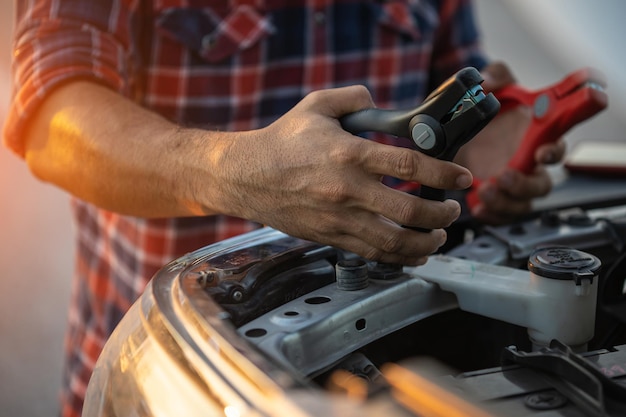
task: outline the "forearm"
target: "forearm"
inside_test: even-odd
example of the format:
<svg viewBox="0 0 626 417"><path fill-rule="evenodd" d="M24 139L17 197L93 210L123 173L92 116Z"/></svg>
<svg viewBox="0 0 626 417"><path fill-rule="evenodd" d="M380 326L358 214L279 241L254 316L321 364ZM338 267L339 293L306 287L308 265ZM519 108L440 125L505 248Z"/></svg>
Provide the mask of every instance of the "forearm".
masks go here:
<svg viewBox="0 0 626 417"><path fill-rule="evenodd" d="M449 225L459 214L459 205L452 201L429 201L383 186L380 176L389 176L442 189L456 189L468 187L473 179L467 170L450 162L438 160L408 149L380 144L354 136L341 129L338 118L346 114L373 106L369 94L363 87L348 87L311 93L279 119L265 128L242 132L217 132L181 128L102 87L88 82L76 82L60 88L46 99L28 132L26 158L37 176L103 208L137 216L182 216L220 213L257 221L297 237L345 248L371 259L412 265L424 262L424 255L431 253L445 241L445 233L441 228ZM436 229L430 233L417 232L399 225Z"/></svg>
<svg viewBox="0 0 626 417"><path fill-rule="evenodd" d="M219 209L200 205L193 197L195 159L211 153L210 147L219 143L217 132L215 140L207 140L208 132L191 129L182 129L154 113L146 110L109 89L88 81L75 81L59 88L48 97L34 117L26 135L26 159L31 170L41 180L55 184L77 197L103 208L125 214L144 217L164 217L206 214ZM192 148L204 146L201 156ZM216 196L209 201L219 201ZM209 184L211 179L204 178Z"/></svg>

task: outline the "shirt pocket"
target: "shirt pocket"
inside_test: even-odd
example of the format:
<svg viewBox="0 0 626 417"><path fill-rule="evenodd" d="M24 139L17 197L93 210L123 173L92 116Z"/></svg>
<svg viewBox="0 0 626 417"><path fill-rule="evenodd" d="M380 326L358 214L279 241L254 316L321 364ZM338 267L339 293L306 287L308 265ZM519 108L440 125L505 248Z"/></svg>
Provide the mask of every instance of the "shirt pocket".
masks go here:
<svg viewBox="0 0 626 417"><path fill-rule="evenodd" d="M204 7L200 8L180 7L171 7L158 11L156 22L157 29L159 33L181 44L195 53L203 59L211 63L219 62L255 45L262 39L275 31L269 19L253 6L248 4L241 4L234 7Z"/></svg>
<svg viewBox="0 0 626 417"><path fill-rule="evenodd" d="M376 1L371 3L372 9L379 23L383 28L396 34L408 41L415 41L427 39L431 39L439 22L439 18L437 10L428 1L422 0L393 0L389 1Z"/></svg>

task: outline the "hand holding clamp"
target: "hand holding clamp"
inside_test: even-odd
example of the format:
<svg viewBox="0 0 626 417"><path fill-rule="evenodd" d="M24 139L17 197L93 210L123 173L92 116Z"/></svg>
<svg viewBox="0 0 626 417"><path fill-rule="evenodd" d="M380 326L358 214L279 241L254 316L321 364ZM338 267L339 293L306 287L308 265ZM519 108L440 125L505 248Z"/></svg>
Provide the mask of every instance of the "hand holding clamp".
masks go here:
<svg viewBox="0 0 626 417"><path fill-rule="evenodd" d="M406 110L387 110L374 108L361 110L347 115L340 119L343 129L354 134L371 131L375 131L412 139L415 145L415 149L430 156L444 160L452 160L461 146L474 137L498 112L500 104L493 94L485 94L480 85L483 80L476 68L468 67L461 70L451 77L430 94L421 105L414 109ZM427 199L443 201L445 197L445 191L422 186L420 192L420 196Z"/></svg>
<svg viewBox="0 0 626 417"><path fill-rule="evenodd" d="M608 98L605 92L606 82L604 75L598 71L590 68L584 68L570 74L558 83L536 91L530 91L516 84L512 84L495 91L495 95L501 103L503 112L520 105L529 106L532 110L532 120L526 131L519 147L508 163L508 167L512 168L526 174L530 174L534 169L536 165L534 154L539 146L556 141L571 128L577 124L593 116L607 106ZM477 194L479 180L475 178L473 188L467 195L467 202L470 207L474 207L479 201Z"/></svg>

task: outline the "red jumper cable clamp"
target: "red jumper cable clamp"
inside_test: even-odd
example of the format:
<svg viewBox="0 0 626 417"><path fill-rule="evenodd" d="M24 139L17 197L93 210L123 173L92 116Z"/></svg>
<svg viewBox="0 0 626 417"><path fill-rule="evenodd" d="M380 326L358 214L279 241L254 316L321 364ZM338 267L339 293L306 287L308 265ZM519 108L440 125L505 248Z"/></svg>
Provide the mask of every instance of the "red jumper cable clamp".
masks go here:
<svg viewBox="0 0 626 417"><path fill-rule="evenodd" d="M570 74L558 83L536 91L530 91L516 84L512 84L495 91L494 94L501 104L501 113L520 105L529 106L532 110L532 119L516 152L509 161L507 166L526 174L531 173L535 168L536 164L534 156L537 148L541 145L556 141L575 125L593 116L605 108L608 103L608 98L605 92L606 82L604 75L597 70L590 68L583 68ZM476 191L481 181L475 178L472 189L468 192L466 200L469 207L473 208L480 202Z"/></svg>

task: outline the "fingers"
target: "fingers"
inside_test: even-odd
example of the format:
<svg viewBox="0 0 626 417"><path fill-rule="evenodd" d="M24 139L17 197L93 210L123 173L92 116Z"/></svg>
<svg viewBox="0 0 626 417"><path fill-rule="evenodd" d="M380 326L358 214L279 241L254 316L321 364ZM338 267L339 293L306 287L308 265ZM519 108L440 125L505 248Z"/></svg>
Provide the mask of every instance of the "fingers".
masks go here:
<svg viewBox="0 0 626 417"><path fill-rule="evenodd" d="M472 184L473 178L469 170L451 162L438 160L410 149L380 144L360 138L355 140L345 141L343 146L333 150L329 155L333 160L332 166L359 166L358 172L353 173L347 181L333 183L332 191L323 194L331 194L336 201L352 201L355 206L373 213L379 214L395 222L403 225L433 229L449 226L460 215L460 205L455 201L450 200L445 202L425 200L390 188L380 182L381 176L388 176L443 190L454 190L467 188Z"/></svg>
<svg viewBox="0 0 626 417"><path fill-rule="evenodd" d="M451 162L437 160L413 150L381 144L370 141L359 139L337 149L334 156L339 164L359 164L365 171L380 175L385 175L408 181L414 181L434 188L447 189L463 189L470 186L473 179L469 170ZM340 117L348 113L375 106L367 89L362 86L351 86L336 89L316 91L306 96L302 103L301 108L334 118Z"/></svg>
<svg viewBox="0 0 626 417"><path fill-rule="evenodd" d="M491 182L485 182L478 188L478 193L481 203L472 208L472 214L476 219L489 224L498 224L507 222L530 211L531 207L531 199L517 198L507 192L509 191L501 188L498 184Z"/></svg>
<svg viewBox="0 0 626 417"><path fill-rule="evenodd" d="M361 211L353 215L349 220L343 219L339 222L330 221L325 226L331 226L331 230L321 231L324 235L334 236L329 244L345 248L359 255L371 260L390 263L396 263L404 265L419 265L425 263L427 255L434 253L445 243L448 234L442 229L435 229L429 232L421 232L401 227L396 223L367 211Z"/></svg>
<svg viewBox="0 0 626 417"><path fill-rule="evenodd" d="M414 150L379 144L369 141L361 141L360 145L361 149L357 151L364 169L374 174L384 175L408 181L416 182L433 188L455 190L468 188L474 180L469 170L457 164L451 162L438 160Z"/></svg>
<svg viewBox="0 0 626 417"><path fill-rule="evenodd" d="M346 114L367 108L376 107L367 88L361 85L354 85L352 86L314 91L306 96L301 103L306 109L314 111L326 116L334 118L338 118Z"/></svg>
<svg viewBox="0 0 626 417"><path fill-rule="evenodd" d="M263 130L265 158L256 158L267 162L253 172L273 181L257 181L238 195L247 195L249 217L295 236L343 248L373 260L413 265L424 263L425 257L438 249L445 241L446 235L442 228L452 223L460 214L460 205L453 201L428 201L387 187L381 183L381 176L389 176L441 189L460 189L469 187L473 178L467 169L453 163L434 159L413 150L386 145L356 137L341 129L337 118L349 113L374 106L365 87L356 86L311 93L281 119ZM433 229L427 233L406 228L401 225ZM275 156L279 151L283 156L278 162ZM250 168L243 173L249 176Z"/></svg>
<svg viewBox="0 0 626 417"><path fill-rule="evenodd" d="M539 166L535 169L534 174L526 175L512 169L505 170L500 176L496 177L497 188L504 191L512 198L520 200L528 200L539 197L542 197L549 193L552 185L550 177L544 166Z"/></svg>
<svg viewBox="0 0 626 417"><path fill-rule="evenodd" d="M552 181L544 165L559 163L563 159L566 149L565 141L561 138L555 142L543 145L537 148L535 155L537 166L532 174L526 175L514 170L506 169L499 175L495 177L495 182L484 182L477 191L482 203L472 209L472 215L478 220L492 224L501 224L515 219L530 212L532 208L532 200L547 195L552 187Z"/></svg>
<svg viewBox="0 0 626 417"><path fill-rule="evenodd" d="M560 162L563 158L565 154L566 150L566 142L561 138L553 143L540 146L535 153L535 159L538 164L547 164L545 165L554 164Z"/></svg>
<svg viewBox="0 0 626 417"><path fill-rule="evenodd" d="M337 164L355 164L361 168L361 175L354 174L339 193L336 183L333 193L336 201L347 202L354 211L352 215L335 224L334 229L343 231L338 244L368 259L411 265L424 264L425 256L434 252L445 243L446 235L442 228L449 226L460 215L461 209L459 203L452 200L442 201L430 201L387 187L379 181L382 174L418 182L435 188L448 189L467 188L473 179L467 170L453 163L437 160L407 149L397 148L359 139L351 150L351 157L338 158ZM429 233L420 232L403 227L401 225L433 230ZM338 199L338 194L345 196Z"/></svg>
<svg viewBox="0 0 626 417"><path fill-rule="evenodd" d="M479 220L492 224L503 223L530 212L532 207L532 200L546 195L550 192L552 185L551 178L543 166L539 166L532 175L525 175L517 171L509 169L504 171L500 176L496 177L495 182L485 182L478 188L478 194L482 203L473 208L472 215Z"/></svg>
<svg viewBox="0 0 626 417"><path fill-rule="evenodd" d="M387 187L380 183L375 187L369 187L364 194L368 197L363 200L363 209L367 210L371 212L380 213L396 223L406 226L430 229L442 228L450 226L459 216L461 212L460 204L454 200L438 201L426 200L401 191L394 190Z"/></svg>

